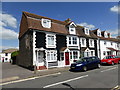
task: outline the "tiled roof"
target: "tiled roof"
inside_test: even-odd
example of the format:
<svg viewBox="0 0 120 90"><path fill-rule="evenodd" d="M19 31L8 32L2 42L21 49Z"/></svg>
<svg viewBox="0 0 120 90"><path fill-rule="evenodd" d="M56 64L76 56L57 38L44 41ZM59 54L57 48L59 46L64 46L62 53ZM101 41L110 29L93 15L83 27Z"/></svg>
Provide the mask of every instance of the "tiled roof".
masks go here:
<svg viewBox="0 0 120 90"><path fill-rule="evenodd" d="M61 21L53 19L47 17L41 16L26 12L23 12L20 26L19 38L23 36L28 30L32 29L36 30L45 31L59 33L63 34L68 35L69 33L67 26L68 25L71 23L66 23L65 21ZM104 40L119 41L114 38L109 38L99 37L93 33L98 29L91 31L90 30L90 35L86 35L84 32L84 27L80 26L77 26L76 29L76 34L81 37L93 38L97 38L95 39L99 38ZM51 28L43 28L41 24L41 22L40 24L42 18L51 20L52 24L51 22Z"/></svg>
<svg viewBox="0 0 120 90"><path fill-rule="evenodd" d="M26 30L32 29L46 31L59 33L68 34L68 29L67 31L66 25L69 23L66 23L66 22L53 19L41 16L26 12L23 12L21 23L20 28L19 38L20 37L26 32L28 31ZM49 28L43 28L40 22L42 18L48 19L51 20L52 24L50 25L53 27Z"/></svg>
<svg viewBox="0 0 120 90"><path fill-rule="evenodd" d="M84 27L78 26L76 28L76 32L78 36L82 37L95 38L97 39L97 36L95 35L94 34L91 30L89 35L86 35L84 32Z"/></svg>
<svg viewBox="0 0 120 90"><path fill-rule="evenodd" d="M11 53L15 51L18 51L18 49L5 49L7 50L3 50L2 53Z"/></svg>

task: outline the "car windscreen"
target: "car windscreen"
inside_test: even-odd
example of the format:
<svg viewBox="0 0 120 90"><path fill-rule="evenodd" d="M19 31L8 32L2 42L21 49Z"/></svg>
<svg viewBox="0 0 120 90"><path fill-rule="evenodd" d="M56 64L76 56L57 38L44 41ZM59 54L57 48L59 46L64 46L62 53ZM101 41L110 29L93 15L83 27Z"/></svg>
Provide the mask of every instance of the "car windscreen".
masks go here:
<svg viewBox="0 0 120 90"><path fill-rule="evenodd" d="M120 56L115 56L115 58L120 58Z"/></svg>
<svg viewBox="0 0 120 90"><path fill-rule="evenodd" d="M112 56L107 56L102 59L110 59L114 57Z"/></svg>
<svg viewBox="0 0 120 90"><path fill-rule="evenodd" d="M86 62L86 59L84 58L80 58L80 59L75 62L78 63Z"/></svg>

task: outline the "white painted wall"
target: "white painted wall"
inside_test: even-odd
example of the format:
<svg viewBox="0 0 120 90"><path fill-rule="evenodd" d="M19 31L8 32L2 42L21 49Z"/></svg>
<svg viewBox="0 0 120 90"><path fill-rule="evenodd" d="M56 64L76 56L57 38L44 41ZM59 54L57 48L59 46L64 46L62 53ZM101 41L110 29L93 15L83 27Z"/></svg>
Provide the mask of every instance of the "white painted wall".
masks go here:
<svg viewBox="0 0 120 90"><path fill-rule="evenodd" d="M110 50L106 48L108 47L113 48L118 50L117 46L117 42L114 42L105 40L100 40L100 47L101 53L100 51L101 55L101 59L105 57L107 54L106 52L106 55L103 55L104 50L105 51L110 51ZM113 51L113 55L116 55L116 51ZM106 45L104 45L104 41L106 41ZM111 42L113 43L111 46Z"/></svg>
<svg viewBox="0 0 120 90"><path fill-rule="evenodd" d="M5 57L5 53L0 53L0 61L1 63L4 57L4 62L10 62L11 57L11 53L7 53L9 54L6 56ZM7 61L6 59L7 58Z"/></svg>

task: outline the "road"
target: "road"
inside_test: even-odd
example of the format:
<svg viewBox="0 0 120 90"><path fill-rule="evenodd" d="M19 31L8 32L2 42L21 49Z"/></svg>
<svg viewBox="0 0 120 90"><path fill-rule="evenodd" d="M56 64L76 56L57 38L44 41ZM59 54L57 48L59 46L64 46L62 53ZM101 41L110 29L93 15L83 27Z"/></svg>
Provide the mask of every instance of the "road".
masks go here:
<svg viewBox="0 0 120 90"><path fill-rule="evenodd" d="M97 69L90 70L86 72L71 72L68 70L67 72L57 73L52 75L40 77L32 78L14 82L10 83L4 83L2 84L2 88L71 88L69 87L76 88L112 88L116 86L117 84L118 86L118 65L113 65L115 66L101 66L101 68L100 69L96 68ZM66 86L66 84L68 85L70 86Z"/></svg>

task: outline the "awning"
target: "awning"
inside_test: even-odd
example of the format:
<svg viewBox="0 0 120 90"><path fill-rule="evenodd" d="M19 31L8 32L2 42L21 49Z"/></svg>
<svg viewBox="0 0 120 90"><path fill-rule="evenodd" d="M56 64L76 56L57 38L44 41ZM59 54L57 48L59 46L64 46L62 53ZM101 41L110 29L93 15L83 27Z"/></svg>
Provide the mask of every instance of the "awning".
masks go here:
<svg viewBox="0 0 120 90"><path fill-rule="evenodd" d="M120 51L120 50L117 50L113 48L108 48L109 50L114 51Z"/></svg>

